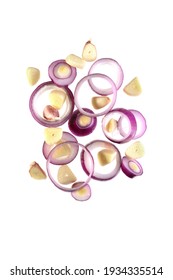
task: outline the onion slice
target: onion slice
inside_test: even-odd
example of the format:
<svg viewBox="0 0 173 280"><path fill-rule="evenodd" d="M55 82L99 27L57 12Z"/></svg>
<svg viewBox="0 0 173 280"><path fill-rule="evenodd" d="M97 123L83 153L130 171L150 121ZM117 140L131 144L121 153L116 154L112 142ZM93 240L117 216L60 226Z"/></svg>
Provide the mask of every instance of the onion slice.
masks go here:
<svg viewBox="0 0 173 280"><path fill-rule="evenodd" d="M61 143L57 145L53 148L49 154L46 164L46 167L48 176L54 185L58 188L63 191L70 192L78 190L85 186L87 184L88 184L92 177L94 170L94 161L92 156L89 150L83 145L77 142L71 141L66 141L68 142ZM52 165L50 161L51 161L53 153L55 153L57 149L61 147L66 144L69 144L70 146L75 148L75 147L79 148L79 146L82 150L81 153L84 152L85 152L87 158L86 163L88 167L88 173L85 180L80 184L72 188L72 186L68 187L66 187L58 182L55 178L55 169L56 165L53 165ZM83 160L80 154L81 169L83 172ZM78 176L79 177L84 174L80 174L80 169L78 166L77 172L79 173ZM73 162L71 162L69 163L73 165L73 169L75 168L76 170L76 164L75 167ZM51 168L53 166L54 168L54 173ZM62 166L61 163L60 161L58 165Z"/></svg>
<svg viewBox="0 0 173 280"><path fill-rule="evenodd" d="M72 115L68 122L68 125L70 130L74 135L79 136L85 136L91 134L96 127L97 123L97 118L95 117L89 117L81 113L80 112L79 110L75 110ZM93 113L93 111L89 109L85 108L83 108L84 111L89 113Z"/></svg>
<svg viewBox="0 0 173 280"><path fill-rule="evenodd" d="M70 141L77 142L77 140L71 133L67 132L63 132L61 140L59 143L53 145L49 145L44 141L42 148L43 156L44 154L45 159L48 159L49 154L54 147L60 143L62 143ZM70 150L70 155L69 155L63 159L62 160L61 164L66 164L72 161L76 156L78 152L78 146L70 146L70 144L68 144L68 146ZM53 153L50 159L50 163L55 164L59 164L59 161L61 160L57 160L55 156L54 157Z"/></svg>
<svg viewBox="0 0 173 280"><path fill-rule="evenodd" d="M30 97L29 104L29 108L32 115L35 120L40 124L46 127L56 127L60 126L66 122L71 116L74 108L74 100L73 95L71 91L68 87L65 87L61 88L66 94L65 104L64 104L62 109L59 110L59 117L56 118L56 120L47 120L43 115L43 110L47 104L48 106L49 104L49 99L48 97L51 90L59 90L59 87L51 81L49 81L41 84L33 91Z"/></svg>
<svg viewBox="0 0 173 280"><path fill-rule="evenodd" d="M123 83L124 75L122 68L119 63L115 60L111 58L103 58L96 60L92 65L88 73L89 75L95 73L100 73L105 74L111 78L114 82L116 86L117 90L121 87L122 83ZM97 93L102 95L103 94L108 94L112 93L112 88L101 88L94 83L93 80L89 79L88 81L92 89ZM111 73L109 73L110 69L111 67Z"/></svg>
<svg viewBox="0 0 173 280"><path fill-rule="evenodd" d="M120 169L121 161L121 156L119 151L117 147L111 143L107 141L101 140L94 140L86 145L87 150L89 150L92 155L94 159L94 172L92 176L93 179L100 180L100 181L109 180L115 177L118 173ZM106 149L110 150L114 152L114 159L108 164L104 166L100 166L98 159L98 154L102 149ZM84 150L81 155L82 165L84 170L88 175L89 173L89 167L87 163L87 159L88 155Z"/></svg>
<svg viewBox="0 0 173 280"><path fill-rule="evenodd" d="M116 85L115 84L112 79L107 76L103 74L97 73L93 74L90 74L84 77L77 83L74 93L74 101L76 106L81 113L87 116L94 117L101 116L109 112L113 107L116 101L117 93ZM95 113L86 112L80 104L81 101L85 102L85 97L87 97L88 96L83 94L86 93L82 90L81 89L81 88L84 84L86 81L90 81L94 79L97 78L100 82L104 80L106 83L111 85L111 87L112 91L109 93L103 93L102 95L104 96L109 94L111 97L110 103L105 107L104 106L104 110L99 111L98 113L93 110L94 112ZM87 91L86 94L88 93Z"/></svg>
<svg viewBox="0 0 173 280"><path fill-rule="evenodd" d="M78 201L84 201L88 200L91 196L91 189L89 185L90 184L87 184L78 190L72 191L71 193L72 197ZM79 186L85 182L76 182L72 185L72 189L73 189Z"/></svg>
<svg viewBox="0 0 173 280"><path fill-rule="evenodd" d="M103 132L108 139L113 142L118 143L125 143L131 140L135 136L137 128L137 125L136 120L132 112L123 108L118 108L111 111L103 117L102 122L102 128ZM121 126L118 125L116 130L110 132L106 129L108 124L111 119L115 119L117 122L121 121ZM123 134L119 127L123 127L123 129L124 133Z"/></svg>
<svg viewBox="0 0 173 280"><path fill-rule="evenodd" d="M76 68L69 65L65 60L61 59L62 60L57 60L51 63L48 68L48 73L51 80L56 84L61 87L62 86L67 86L71 84L74 80L76 77L77 73Z"/></svg>
<svg viewBox="0 0 173 280"><path fill-rule="evenodd" d="M138 161L133 159L129 159L128 157L124 156L122 159L121 164L121 168L124 174L130 178L132 178L136 176L139 176L143 174L143 169L141 165Z"/></svg>

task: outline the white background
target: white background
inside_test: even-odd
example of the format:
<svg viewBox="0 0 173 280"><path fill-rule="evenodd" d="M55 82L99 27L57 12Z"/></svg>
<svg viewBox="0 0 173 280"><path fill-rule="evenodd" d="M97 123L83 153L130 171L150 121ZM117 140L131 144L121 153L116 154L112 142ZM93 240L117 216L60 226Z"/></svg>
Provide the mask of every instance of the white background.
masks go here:
<svg viewBox="0 0 173 280"><path fill-rule="evenodd" d="M38 268L61 267L101 269L95 276L64 276L63 279L138 279L158 279L171 280L173 276L172 267L173 238L172 221L173 206L172 159L172 80L173 58L172 28L173 22L171 1L89 1L57 1L18 1L7 1L0 3L0 51L1 108L0 112L1 126L0 146L1 150L1 179L0 188L1 242L0 251L1 257L0 272L1 278L5 280L20 278L11 276L9 270L16 265L21 268L32 267ZM147 132L141 140L145 144L146 156L140 161L144 169L143 176L131 180L121 173L111 181L105 182L91 181L92 196L89 201L82 203L75 201L69 194L61 192L52 185L48 179L42 182L34 181L28 174L29 165L34 159L45 167L45 162L41 153L44 129L35 122L29 113L28 102L33 88L28 85L25 71L28 66L38 67L41 71L41 82L48 80L47 67L54 60L66 57L70 52L80 56L84 43L90 38L97 47L99 57L111 57L117 60L122 66L125 74L124 85L137 75L140 79L143 89L142 95L134 98L128 96L120 89L116 106L138 109L146 116L148 127ZM104 266L163 266L164 276L103 276ZM52 276L25 277L20 279L59 279ZM104 138L99 129L93 133L92 138ZM87 138L78 140L87 144ZM126 145L120 147L123 154Z"/></svg>

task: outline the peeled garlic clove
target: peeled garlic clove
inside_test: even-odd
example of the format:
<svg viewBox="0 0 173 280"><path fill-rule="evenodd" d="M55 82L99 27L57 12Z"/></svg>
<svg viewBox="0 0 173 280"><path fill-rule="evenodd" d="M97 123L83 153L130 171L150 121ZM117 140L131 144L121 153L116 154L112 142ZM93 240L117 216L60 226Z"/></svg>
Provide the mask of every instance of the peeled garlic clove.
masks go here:
<svg viewBox="0 0 173 280"><path fill-rule="evenodd" d="M100 151L99 151L97 155L98 156L98 160L101 166L102 166L106 165L110 163L114 160L115 156L115 151L108 149L104 149Z"/></svg>
<svg viewBox="0 0 173 280"><path fill-rule="evenodd" d="M90 124L92 120L91 117L84 115L80 115L78 119L78 123L81 127L85 127L89 125Z"/></svg>
<svg viewBox="0 0 173 280"><path fill-rule="evenodd" d="M62 90L61 89L59 90L52 90L49 94L49 98L51 106L52 106L57 109L61 109L65 101L66 97L66 93Z"/></svg>
<svg viewBox="0 0 173 280"><path fill-rule="evenodd" d="M52 128L46 127L48 128L45 128L44 132L44 136L45 142L49 145L53 145L57 143L57 142L61 140L62 136L62 132L63 133L61 128Z"/></svg>
<svg viewBox="0 0 173 280"><path fill-rule="evenodd" d="M110 98L108 97L93 97L92 100L92 106L96 109L100 109L104 107L110 102Z"/></svg>
<svg viewBox="0 0 173 280"><path fill-rule="evenodd" d="M83 49L82 56L82 57L85 61L90 62L95 61L97 57L97 51L95 45L92 44L91 41L90 41L86 42L86 43Z"/></svg>
<svg viewBox="0 0 173 280"><path fill-rule="evenodd" d="M116 120L112 118L111 118L107 124L106 127L106 131L110 132L110 133L116 130L117 126L118 125Z"/></svg>
<svg viewBox="0 0 173 280"><path fill-rule="evenodd" d="M54 158L66 157L70 155L71 154L71 150L70 145L66 144L62 144L64 145L60 145L59 148L58 146L52 156ZM60 143L64 143L60 141L58 144Z"/></svg>
<svg viewBox="0 0 173 280"><path fill-rule="evenodd" d="M72 66L80 69L83 69L85 65L85 61L83 59L76 55L72 54L71 54L67 56L65 60L66 62L67 63Z"/></svg>
<svg viewBox="0 0 173 280"><path fill-rule="evenodd" d="M43 117L48 120L52 121L56 120L59 116L59 114L58 110L50 105L49 105L45 106L45 107L43 111Z"/></svg>
<svg viewBox="0 0 173 280"><path fill-rule="evenodd" d="M145 153L143 144L139 141L137 141L135 142L126 149L125 154L128 158L133 159L137 159L143 157Z"/></svg>
<svg viewBox="0 0 173 280"><path fill-rule="evenodd" d="M26 70L26 73L28 81L30 85L35 85L38 81L40 77L40 70L36 68L32 67L28 67Z"/></svg>
<svg viewBox="0 0 173 280"><path fill-rule="evenodd" d="M34 162L31 163L29 171L31 177L38 180L45 179L47 178L45 171L41 168L39 164L34 161Z"/></svg>
<svg viewBox="0 0 173 280"><path fill-rule="evenodd" d="M57 175L59 183L66 185L72 183L74 183L77 179L76 177L68 166L69 165L63 165L59 167L58 172L58 177Z"/></svg>
<svg viewBox="0 0 173 280"><path fill-rule="evenodd" d="M136 77L128 83L124 88L125 89L123 89L125 93L131 96L137 96L141 94L142 93L142 89L138 78Z"/></svg>

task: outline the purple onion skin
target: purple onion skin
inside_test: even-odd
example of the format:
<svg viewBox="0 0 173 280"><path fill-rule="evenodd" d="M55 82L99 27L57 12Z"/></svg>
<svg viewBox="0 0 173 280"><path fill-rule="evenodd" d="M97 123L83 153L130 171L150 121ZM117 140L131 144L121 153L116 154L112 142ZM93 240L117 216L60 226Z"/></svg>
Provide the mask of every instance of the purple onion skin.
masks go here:
<svg viewBox="0 0 173 280"><path fill-rule="evenodd" d="M68 126L70 130L74 135L79 136L84 136L88 135L92 133L96 127L97 123L97 118L95 117L91 117L91 123L87 126L89 127L83 127L79 126L77 122L77 117L80 115L84 115L82 114L81 114L79 110L75 110L72 115L68 122ZM84 108L82 109L89 113L93 113L93 111L87 108Z"/></svg>
<svg viewBox="0 0 173 280"><path fill-rule="evenodd" d="M32 117L41 125L47 127L58 127L64 124L71 116L73 112L74 108L74 98L73 94L70 89L66 86L63 87L67 93L71 102L71 108L69 112L64 118L60 120L50 121L43 118L36 113L33 108L33 102L36 95L42 87L51 86L51 85L56 86L57 86L56 84L51 81L47 81L39 85L32 93L29 100L29 107Z"/></svg>
<svg viewBox="0 0 173 280"><path fill-rule="evenodd" d="M122 158L121 165L121 169L126 176L130 178L133 178L137 176L141 176L143 174L143 170L141 165L138 161L129 159L125 156ZM129 162L132 161L137 164L140 169L140 171L141 172L137 173L130 169L130 167L128 167L128 162Z"/></svg>

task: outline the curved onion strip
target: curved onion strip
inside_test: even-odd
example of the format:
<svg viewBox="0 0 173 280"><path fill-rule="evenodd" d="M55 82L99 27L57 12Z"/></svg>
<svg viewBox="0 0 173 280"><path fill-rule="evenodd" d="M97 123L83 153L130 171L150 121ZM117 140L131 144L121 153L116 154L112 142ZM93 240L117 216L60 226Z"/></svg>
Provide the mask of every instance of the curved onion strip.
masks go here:
<svg viewBox="0 0 173 280"><path fill-rule="evenodd" d="M118 108L111 111L103 117L102 122L102 128L103 132L108 139L113 142L118 143L125 143L129 141L133 138L136 133L137 125L136 120L133 114L128 110L122 108ZM117 131L109 132L107 131L106 127L108 123L111 118L116 119L118 116L118 123L121 119L125 121L126 121L126 127L128 128L128 132L125 132L122 136L122 134L119 130L119 126L118 124L118 129L115 130Z"/></svg>
<svg viewBox="0 0 173 280"><path fill-rule="evenodd" d="M89 74L97 73L101 73L105 74L111 78L114 82L116 86L117 90L121 87L122 83L123 83L124 75L122 68L119 63L115 60L111 58L103 58L99 59L93 63L88 73ZM104 89L97 87L91 79L88 80L88 81L92 89L97 93L102 95L103 94L108 94L112 93L112 88L108 88ZM108 72L106 68L108 66L112 66L112 71L111 76Z"/></svg>
<svg viewBox="0 0 173 280"><path fill-rule="evenodd" d="M120 169L121 161L121 157L120 152L116 146L111 143L107 141L101 140L95 140L86 145L86 147L91 153L94 159L94 172L92 176L93 179L100 180L100 181L109 180L116 176L118 173ZM99 164L97 156L99 151L103 150L101 149L108 149L115 152L115 158L109 164L102 166ZM84 170L88 175L89 172L87 162L87 155L83 150L81 157L82 161L82 165Z"/></svg>
<svg viewBox="0 0 173 280"><path fill-rule="evenodd" d="M62 86L67 86L71 84L74 80L76 77L77 73L76 68L71 66L68 64L67 64L65 60L61 59L62 60L58 60L51 63L48 68L48 73L51 80L56 84L61 87ZM58 72L58 68L60 68L61 67L68 68L69 72L69 74L68 75L64 75L64 77L60 76L57 72Z"/></svg>
<svg viewBox="0 0 173 280"><path fill-rule="evenodd" d="M97 123L97 118L95 117L88 117L90 118L90 122L89 124L85 126L81 126L79 121L81 116L85 116L78 110L75 110L72 115L68 122L68 125L70 130L74 135L79 136L85 136L91 134L96 127ZM89 109L85 108L83 108L84 111L89 113L93 113L93 111Z"/></svg>
<svg viewBox="0 0 173 280"><path fill-rule="evenodd" d="M138 161L133 159L134 160L127 158L125 155L122 159L121 166L121 168L124 174L130 178L132 178L136 176L139 176L143 174L143 169L141 165Z"/></svg>
<svg viewBox="0 0 173 280"><path fill-rule="evenodd" d="M92 177L94 170L94 162L93 158L91 154L87 148L81 144L77 142L72 141L68 141L57 145L53 148L49 154L46 164L47 173L50 179L54 185L58 188L63 191L70 192L78 190L85 186L87 184L88 184ZM90 169L87 175L88 175L87 179L81 184L78 186L72 188L66 187L63 186L56 181L53 176L51 172L51 165L50 161L54 152L55 152L57 148L62 146L65 144L69 144L70 146L79 147L77 148L81 147L82 149L86 154L88 158L88 162L89 168ZM81 158L81 164L83 168L83 161Z"/></svg>
<svg viewBox="0 0 173 280"><path fill-rule="evenodd" d="M37 108L36 103L38 102L38 98L41 98L41 95L45 94L48 95L48 92L55 89L59 89L57 85L55 85L52 81L48 81L41 84L33 91L30 97L29 104L29 108L32 115L35 120L40 124L47 127L56 127L60 126L66 122L71 116L74 108L74 100L73 95L71 91L68 87L64 87L63 90L64 90L66 94L66 98L65 105L66 103L66 108L65 112L61 115L60 114L59 118L53 121L51 121L46 119L37 112ZM40 111L43 112L43 109Z"/></svg>
<svg viewBox="0 0 173 280"><path fill-rule="evenodd" d="M66 164L72 161L76 156L78 152L78 146L73 147L73 148L69 145L68 145L71 152L69 157L68 155L68 158L65 157L65 164ZM42 149L43 154L46 160L48 157L50 152L56 145L57 144L52 145L49 145L44 141ZM73 135L68 132L63 132L62 138L61 141L62 142L72 141L77 142L77 140ZM52 157L50 159L50 163L55 164L59 164L59 159L57 162L57 160L52 154Z"/></svg>
<svg viewBox="0 0 173 280"><path fill-rule="evenodd" d="M91 196L91 189L89 185L90 184L87 184L78 190L72 191L71 193L72 197L78 201L84 201L88 200ZM72 189L74 189L74 188L79 186L85 182L77 182L72 185Z"/></svg>
<svg viewBox="0 0 173 280"><path fill-rule="evenodd" d="M116 86L112 80L112 79L105 75L103 74L97 73L95 74L91 74L84 77L77 83L74 93L74 101L76 106L81 113L87 116L94 117L101 116L109 112L113 107L116 101L117 93L117 91ZM108 94L110 94L112 95L112 99L108 106L107 106L105 110L99 113L90 113L85 111L80 105L79 91L81 90L81 86L82 86L84 82L94 79L92 78L101 78L106 80L111 85L112 91L112 92ZM105 95L109 95L107 94L102 94Z"/></svg>

